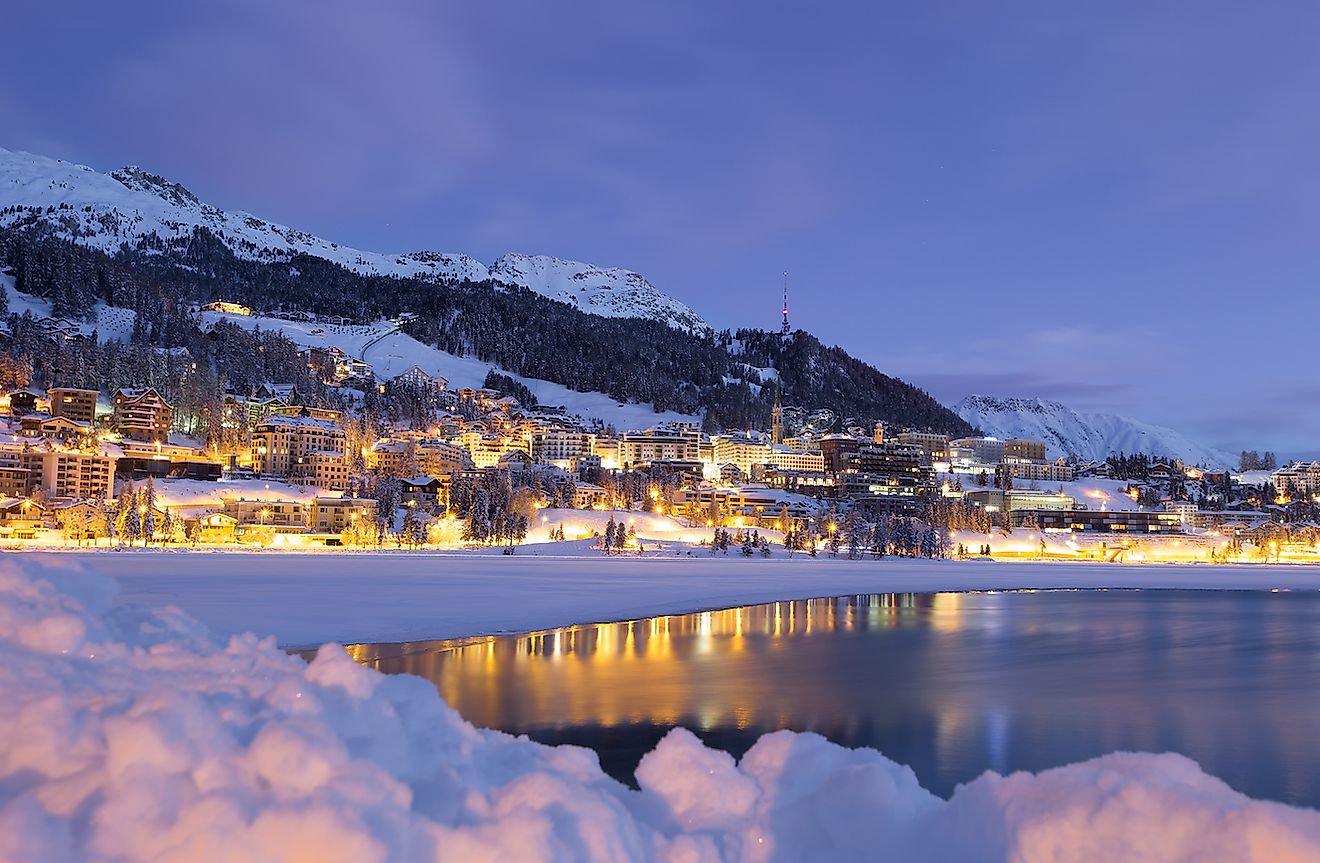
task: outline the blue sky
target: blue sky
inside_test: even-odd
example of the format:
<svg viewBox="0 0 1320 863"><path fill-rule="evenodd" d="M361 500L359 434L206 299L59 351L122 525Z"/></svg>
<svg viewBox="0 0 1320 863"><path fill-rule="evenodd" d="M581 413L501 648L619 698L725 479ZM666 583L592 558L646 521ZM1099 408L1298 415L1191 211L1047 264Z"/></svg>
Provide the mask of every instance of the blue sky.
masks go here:
<svg viewBox="0 0 1320 863"><path fill-rule="evenodd" d="M1082 409L1114 410L1180 428L1215 446L1320 451L1320 391L1313 344L1320 228L1320 6L1308 3L980 3L728 4L325 2L298 5L239 0L227 3L22 4L6 11L7 49L0 53L0 144L106 168L134 162L182 182L204 198L368 249L461 251L488 261L506 251L542 253L635 269L718 324L776 326L780 272L792 271L794 322L950 402L971 392L1056 398Z"/></svg>

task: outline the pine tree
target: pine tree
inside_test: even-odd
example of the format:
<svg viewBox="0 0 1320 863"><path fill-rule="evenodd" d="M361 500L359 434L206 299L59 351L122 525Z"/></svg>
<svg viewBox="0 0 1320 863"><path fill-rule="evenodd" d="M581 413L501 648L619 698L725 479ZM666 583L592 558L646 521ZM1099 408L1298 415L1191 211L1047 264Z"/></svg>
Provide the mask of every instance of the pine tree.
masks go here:
<svg viewBox="0 0 1320 863"><path fill-rule="evenodd" d="M153 541L156 534L157 525L155 516L156 500L154 485L152 478L148 477L145 485L141 492L142 526L142 532L144 539L144 546Z"/></svg>
<svg viewBox="0 0 1320 863"><path fill-rule="evenodd" d="M124 524L121 532L131 546L134 540L142 536L142 521L138 494L133 494L125 501L124 510Z"/></svg>

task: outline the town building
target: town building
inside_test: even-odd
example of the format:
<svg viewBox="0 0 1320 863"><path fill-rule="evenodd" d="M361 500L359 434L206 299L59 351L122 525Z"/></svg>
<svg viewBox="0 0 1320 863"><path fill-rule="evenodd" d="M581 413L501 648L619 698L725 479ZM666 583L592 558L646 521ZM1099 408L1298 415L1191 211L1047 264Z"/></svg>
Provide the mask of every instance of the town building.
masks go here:
<svg viewBox="0 0 1320 863"><path fill-rule="evenodd" d="M1276 471L1271 478L1278 497L1284 500L1292 500L1310 498L1320 493L1320 461L1298 462Z"/></svg>
<svg viewBox="0 0 1320 863"><path fill-rule="evenodd" d="M424 440L417 444L416 457L419 470L422 475L435 478L446 477L456 471L465 469L473 464L469 454L461 447L439 440Z"/></svg>
<svg viewBox="0 0 1320 863"><path fill-rule="evenodd" d="M433 375L414 365L391 379L391 383L420 387L429 387L439 391L447 390L449 383L448 379L442 375Z"/></svg>
<svg viewBox="0 0 1320 863"><path fill-rule="evenodd" d="M705 519L714 522L717 515L719 521L744 526L783 530L782 517L785 511L790 519L804 519L812 517L818 512L820 504L812 498L761 485L748 485L716 488L680 489L671 500L675 513L685 515L698 521Z"/></svg>
<svg viewBox="0 0 1320 863"><path fill-rule="evenodd" d="M1067 464L1031 461L1005 455L1002 466L1013 479L1031 481L1066 482L1075 479L1075 471L1073 467Z"/></svg>
<svg viewBox="0 0 1320 863"><path fill-rule="evenodd" d="M1044 462L1046 458L1046 446L1044 441L1024 439L1008 439L1003 442L1003 448L1002 461L1010 459L1033 462Z"/></svg>
<svg viewBox="0 0 1320 863"><path fill-rule="evenodd" d="M837 434L830 434L821 438L819 446L823 459L826 472L839 473L848 469L849 457L859 451L863 445L869 442L865 439L849 435Z"/></svg>
<svg viewBox="0 0 1320 863"><path fill-rule="evenodd" d="M925 463L942 462L948 460L948 448L949 440L947 435L928 432L904 431L895 436L894 440L899 443L904 443L919 446L925 454ZM876 442L883 443L883 439Z"/></svg>
<svg viewBox="0 0 1320 863"><path fill-rule="evenodd" d="M968 504L985 509L990 512L1027 510L1042 511L1069 511L1078 509L1076 499L1070 495L1051 492L1020 489L1012 489L1007 492L997 489L973 489L965 493L964 498Z"/></svg>
<svg viewBox="0 0 1320 863"><path fill-rule="evenodd" d="M1187 500L1179 500L1167 499L1162 502L1165 510L1178 516L1180 523L1186 526L1198 526L1199 518L1199 507L1195 502Z"/></svg>
<svg viewBox="0 0 1320 863"><path fill-rule="evenodd" d="M344 431L332 422L311 417L272 415L253 427L251 448L252 468L257 474L307 482L325 488L344 488L347 481L347 466L344 453L346 439Z"/></svg>
<svg viewBox="0 0 1320 863"><path fill-rule="evenodd" d="M378 501L370 498L338 497L318 497L313 500L311 519L311 526L314 531L320 533L337 533L346 529L354 522L370 523L377 520Z"/></svg>
<svg viewBox="0 0 1320 863"><path fill-rule="evenodd" d="M1078 532L1089 532L1135 534L1162 534L1183 532L1183 526L1178 514L1162 511L1049 510L1034 511L1035 521L1042 529ZM1014 512L1015 523L1020 524L1027 510Z"/></svg>
<svg viewBox="0 0 1320 863"><path fill-rule="evenodd" d="M574 507L578 509L604 509L608 504L608 491L599 485L582 482L577 482L574 489Z"/></svg>
<svg viewBox="0 0 1320 863"><path fill-rule="evenodd" d="M113 395L112 425L123 437L155 441L163 441L167 439L172 419L172 408L153 387L138 388L119 388Z"/></svg>
<svg viewBox="0 0 1320 863"><path fill-rule="evenodd" d="M427 476L400 479L400 498L403 505L428 510L448 507L447 483L438 478Z"/></svg>
<svg viewBox="0 0 1320 863"><path fill-rule="evenodd" d="M764 463L780 471L788 471L802 473L824 473L825 467L823 454L818 450L812 451L793 449L786 446L771 446ZM757 474L755 468L752 473Z"/></svg>
<svg viewBox="0 0 1320 863"><path fill-rule="evenodd" d="M771 462L771 444L769 440L758 435L742 434L712 435L712 446L713 464L720 466L731 464L735 465L745 477L751 475L754 466L761 466Z"/></svg>
<svg viewBox="0 0 1320 863"><path fill-rule="evenodd" d="M0 499L0 539L34 539L36 532L44 526L46 508L35 501L24 497Z"/></svg>
<svg viewBox="0 0 1320 863"><path fill-rule="evenodd" d="M565 465L585 455L594 455L595 435L571 429L551 428L532 432L529 439L530 453L531 457L538 462Z"/></svg>
<svg viewBox="0 0 1320 863"><path fill-rule="evenodd" d="M50 413L52 417L62 417L90 427L94 423L99 390L64 387L55 387L48 390L50 398Z"/></svg>
<svg viewBox="0 0 1320 863"><path fill-rule="evenodd" d="M948 441L948 458L953 465L967 466L996 465L1003 461L1005 442L993 437L964 437Z"/></svg>
<svg viewBox="0 0 1320 863"><path fill-rule="evenodd" d="M681 431L654 429L644 431L623 433L619 441L618 464L623 467L648 463L660 459L687 460L695 458L697 454L691 435Z"/></svg>
<svg viewBox="0 0 1320 863"><path fill-rule="evenodd" d="M238 498L224 501L223 512L234 520L236 535L241 535L246 527L273 527L277 533L300 533L306 531L310 514L310 508L305 502L294 500L253 500Z"/></svg>
<svg viewBox="0 0 1320 863"><path fill-rule="evenodd" d="M6 472L9 483L16 483L20 477L25 477L24 495L29 495L38 488L49 498L57 500L111 496L113 492L118 453L112 448L91 452L57 449L48 444L36 446L19 446L8 444L0 447L0 469Z"/></svg>

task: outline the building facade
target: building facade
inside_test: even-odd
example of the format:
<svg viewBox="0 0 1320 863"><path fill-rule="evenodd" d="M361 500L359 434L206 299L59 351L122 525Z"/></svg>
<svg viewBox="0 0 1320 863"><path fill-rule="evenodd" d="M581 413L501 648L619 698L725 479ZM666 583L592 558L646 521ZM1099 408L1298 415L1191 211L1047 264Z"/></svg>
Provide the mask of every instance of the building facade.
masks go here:
<svg viewBox="0 0 1320 863"><path fill-rule="evenodd" d="M125 437L143 440L163 441L167 439L172 419L172 408L153 387L140 388L121 388L114 393L112 422L116 430Z"/></svg>
<svg viewBox="0 0 1320 863"><path fill-rule="evenodd" d="M344 431L332 422L306 417L271 415L255 426L252 433L251 453L253 470L260 475L313 482L323 477L341 484L322 486L329 488L342 488L347 476L347 468L344 453L346 439Z"/></svg>
<svg viewBox="0 0 1320 863"><path fill-rule="evenodd" d="M99 390L59 387L48 389L50 397L50 412L53 417L64 417L79 423L94 424L97 400L99 396Z"/></svg>

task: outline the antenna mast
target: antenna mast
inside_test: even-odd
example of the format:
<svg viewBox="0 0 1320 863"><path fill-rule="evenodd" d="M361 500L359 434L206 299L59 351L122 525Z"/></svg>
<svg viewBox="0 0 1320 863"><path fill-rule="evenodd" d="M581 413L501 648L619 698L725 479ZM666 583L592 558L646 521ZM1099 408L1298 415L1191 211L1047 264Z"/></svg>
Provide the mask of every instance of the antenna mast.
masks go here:
<svg viewBox="0 0 1320 863"><path fill-rule="evenodd" d="M784 271L783 299L782 318L781 337L786 338L790 335L791 331L789 320L788 293L788 272Z"/></svg>
<svg viewBox="0 0 1320 863"><path fill-rule="evenodd" d="M777 445L782 444L783 428L783 416L781 400L781 383L783 359L783 343L787 341L791 331L788 314L788 272L784 271L784 278L780 355L777 360L774 402L772 413L772 444Z"/></svg>

